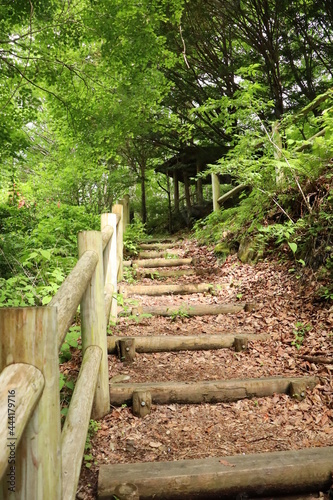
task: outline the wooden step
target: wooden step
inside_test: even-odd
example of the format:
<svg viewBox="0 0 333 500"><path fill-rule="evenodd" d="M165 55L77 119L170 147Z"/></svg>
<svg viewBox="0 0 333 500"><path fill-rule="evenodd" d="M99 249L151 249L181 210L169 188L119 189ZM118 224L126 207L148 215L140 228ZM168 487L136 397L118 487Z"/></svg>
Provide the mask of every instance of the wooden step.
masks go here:
<svg viewBox="0 0 333 500"><path fill-rule="evenodd" d="M166 249L168 250L181 245L181 242L179 242L173 241L175 242L165 243L143 243L139 245L140 248L144 250L162 250Z"/></svg>
<svg viewBox="0 0 333 500"><path fill-rule="evenodd" d="M159 316L187 317L194 316L215 315L224 314L235 313L239 312L243 310L247 307L246 303L237 303L233 304L185 304L181 306L159 306L143 307L141 311L145 314L149 314Z"/></svg>
<svg viewBox="0 0 333 500"><path fill-rule="evenodd" d="M221 334L219 335L207 335L185 336L168 336L164 335L158 336L145 336L135 337L135 351L139 353L164 352L174 351L195 350L209 350L234 347L235 338L247 339L249 341L263 341L267 340L271 337L266 334L243 334L235 335ZM108 352L112 354L116 352L116 345L118 341L129 337L108 336L107 338Z"/></svg>
<svg viewBox="0 0 333 500"><path fill-rule="evenodd" d="M206 500L211 498L222 499L248 498L248 495L258 496L291 493L326 491L330 486L332 481L333 447L323 447L298 450L231 456L226 456L202 459L130 464L101 465L99 472L98 487L98 499L113 499L117 487L122 484L129 483L134 484L138 491L140 500L174 500L197 499Z"/></svg>
<svg viewBox="0 0 333 500"><path fill-rule="evenodd" d="M112 405L131 404L133 393L137 391L150 393L154 404L168 404L173 403L188 404L213 403L237 400L256 397L266 397L275 394L288 394L290 390L293 396L298 396L294 393L297 386L297 393L303 392L305 397L305 391L307 387L313 389L318 382L316 377L305 376L307 377L273 377L246 379L214 380L210 381L186 382L166 382L122 383L110 384L110 401Z"/></svg>
<svg viewBox="0 0 333 500"><path fill-rule="evenodd" d="M158 238L152 238L141 243L144 244L153 244L158 243L156 244L163 243L180 243L181 241L182 240L178 237L162 237Z"/></svg>
<svg viewBox="0 0 333 500"><path fill-rule="evenodd" d="M166 258L170 259L179 258L179 254L183 253L184 252L180 249L172 249L174 250L170 250L170 252L164 251L143 251L139 252L138 259L149 259L162 258Z"/></svg>
<svg viewBox="0 0 333 500"><path fill-rule="evenodd" d="M192 283L190 284L181 284L153 285L135 285L125 286L121 287L121 292L124 296L124 297L136 294L141 295L158 296L170 294L190 294L199 293L214 292L227 286L226 284L221 284L215 285L207 283Z"/></svg>
<svg viewBox="0 0 333 500"><path fill-rule="evenodd" d="M197 269L172 269L148 270L144 270L136 271L136 279L147 278L156 279L168 277L177 277L197 275L204 274L204 272Z"/></svg>
<svg viewBox="0 0 333 500"><path fill-rule="evenodd" d="M132 261L132 266L137 268L140 267L152 268L159 267L172 267L186 265L190 265L195 263L195 260L191 258L171 259L158 258L156 259L148 259L136 260Z"/></svg>

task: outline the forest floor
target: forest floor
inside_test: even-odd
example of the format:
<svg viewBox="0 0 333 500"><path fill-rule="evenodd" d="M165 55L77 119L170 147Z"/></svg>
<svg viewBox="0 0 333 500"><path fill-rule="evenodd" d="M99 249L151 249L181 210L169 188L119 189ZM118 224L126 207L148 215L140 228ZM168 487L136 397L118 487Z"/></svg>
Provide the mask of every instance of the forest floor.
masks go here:
<svg viewBox="0 0 333 500"><path fill-rule="evenodd" d="M328 303L318 301L316 291L318 284L311 270L297 270L292 262L272 260L260 262L254 265L243 264L233 255L222 264L207 247L197 245L194 240L183 240L181 248L181 256L198 257L203 274L178 278L155 279L145 278L140 280L140 284L195 283L208 283L221 285L214 294L171 295L158 297L134 296L129 303L136 299L146 305L171 305L249 302L257 303L256 311L187 318L183 316L143 318L138 322L133 319L119 318L111 333L118 336L163 335L204 335L228 333L269 333L269 341L249 341L249 351L237 353L231 348L208 351L167 352L148 354L137 354L133 364L125 364L113 355L109 356L110 380L117 375L124 375L132 382L155 381L192 381L259 377L316 375L321 380L314 390L308 392L304 400L299 402L284 394L254 399L246 399L231 403L153 406L150 414L143 418L134 417L129 406L112 407L110 413L100 421L100 428L91 440L90 459L83 463L77 499L88 500L97 498L97 482L99 465L105 464L165 461L289 450L313 447L333 446L333 308ZM73 357L62 368L66 375L75 378L79 367L80 351L73 350ZM319 356L328 358L326 363L307 361L303 356ZM294 498L328 498L324 491L311 495Z"/></svg>

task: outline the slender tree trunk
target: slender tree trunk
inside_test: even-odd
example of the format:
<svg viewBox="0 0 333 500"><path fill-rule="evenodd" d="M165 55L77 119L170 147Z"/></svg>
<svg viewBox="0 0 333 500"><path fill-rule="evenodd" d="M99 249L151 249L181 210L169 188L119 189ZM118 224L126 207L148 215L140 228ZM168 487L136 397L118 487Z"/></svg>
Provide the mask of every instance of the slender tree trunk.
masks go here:
<svg viewBox="0 0 333 500"><path fill-rule="evenodd" d="M140 164L140 170L141 176L140 181L141 179L141 212L142 222L145 224L147 221L147 216L146 199L145 180L145 166L144 164Z"/></svg>
<svg viewBox="0 0 333 500"><path fill-rule="evenodd" d="M203 192L202 179L200 178L198 178L196 182L196 186L197 202L200 205L204 204L203 203ZM201 167L199 163L197 165L197 173L198 175L201 171Z"/></svg>
<svg viewBox="0 0 333 500"><path fill-rule="evenodd" d="M172 209L171 200L170 183L170 179L168 173L167 176L167 185L168 203L168 228L170 233L172 233Z"/></svg>
<svg viewBox="0 0 333 500"><path fill-rule="evenodd" d="M178 214L179 212L179 186L178 175L176 171L175 170L173 174L174 190L174 205L175 213Z"/></svg>

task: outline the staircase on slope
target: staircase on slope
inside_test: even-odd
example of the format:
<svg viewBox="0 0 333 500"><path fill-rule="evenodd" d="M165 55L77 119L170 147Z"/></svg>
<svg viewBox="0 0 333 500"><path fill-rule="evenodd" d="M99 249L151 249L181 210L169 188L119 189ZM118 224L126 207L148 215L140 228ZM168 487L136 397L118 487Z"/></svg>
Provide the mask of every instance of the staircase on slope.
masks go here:
<svg viewBox="0 0 333 500"><path fill-rule="evenodd" d="M257 496L312 490L323 490L329 483L333 460L333 448L307 448L299 451L283 451L244 455L175 461L109 465L103 465L100 469L98 490L99 498L135 499L242 498L242 494ZM247 398L271 397L275 394L288 394L297 400L302 400L308 390L314 387L318 381L313 377L274 377L186 381L149 381L138 383L111 383L111 404L115 406L124 404L131 405L136 416L143 417L149 414L153 405L191 404L233 402ZM233 349L237 352L249 351L249 342L267 340L268 335L255 333L237 334L216 333L211 335L162 335L130 337L108 337L108 349L110 353L117 353L124 362L131 363L137 353L170 352L223 349ZM138 297L161 297L169 303L156 306L135 306L131 312L135 315L145 314L175 317L182 315L187 318L236 313L244 309L250 315L255 309L255 303L243 303L227 304L218 302L206 304L190 302L173 306L169 298L196 293L214 294L217 285L197 283L184 284L174 283L166 285L146 284L124 286L124 295ZM139 278L194 276L195 282L200 276L199 263L194 259L181 257L180 243L173 241L144 244L138 260L131 262Z"/></svg>

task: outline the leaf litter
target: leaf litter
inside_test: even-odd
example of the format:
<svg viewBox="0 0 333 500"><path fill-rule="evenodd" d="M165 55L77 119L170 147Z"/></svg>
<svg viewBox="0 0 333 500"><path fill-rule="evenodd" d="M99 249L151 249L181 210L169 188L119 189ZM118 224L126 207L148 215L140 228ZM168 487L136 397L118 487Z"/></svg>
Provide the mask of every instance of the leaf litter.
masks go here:
<svg viewBox="0 0 333 500"><path fill-rule="evenodd" d="M332 365L306 361L302 356L318 354L333 358L333 316L328 304L318 302L316 295L317 283L310 273L301 280L289 272L290 263L266 261L251 265L241 263L232 255L222 265L207 247L198 247L195 241L186 240L182 243L187 249L182 256L196 257L200 262L200 276L193 275L160 280L148 278L140 279L140 284L196 283L204 282L216 285L214 294L173 295L154 297L144 295L132 297L147 306L162 305L181 306L192 303L204 304L221 303L256 302L256 311L225 315L194 317L158 317L144 318L138 322L132 319L120 318L116 326L112 327L112 334L119 336L238 334L242 333L269 334L269 341L251 341L247 352L236 353L231 349L137 354L133 364L123 364L114 356L109 356L110 378L124 374L130 382L220 380L277 376L316 375L321 381L313 391L307 391L305 400L297 401L284 394L276 394L271 397L241 400L231 403L188 405L152 405L152 412L143 418L135 417L127 406L112 408L110 413L101 420L101 428L92 440L93 465L88 469L83 464L77 498L87 500L96 499L98 470L100 464L130 463L220 457L221 466L234 466L222 457L243 454L291 450L313 447L333 446L333 400ZM316 498L310 495L298 498Z"/></svg>

